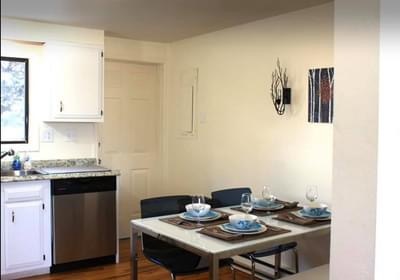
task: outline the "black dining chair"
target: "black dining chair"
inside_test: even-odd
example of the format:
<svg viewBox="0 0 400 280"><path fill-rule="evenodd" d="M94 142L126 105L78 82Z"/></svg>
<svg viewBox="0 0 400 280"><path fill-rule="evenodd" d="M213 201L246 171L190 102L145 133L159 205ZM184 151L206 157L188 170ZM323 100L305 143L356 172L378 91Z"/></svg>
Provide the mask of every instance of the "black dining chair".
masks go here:
<svg viewBox="0 0 400 280"><path fill-rule="evenodd" d="M142 249L145 257L152 262L163 267L169 271L172 279L173 280L178 276L193 274L203 272L208 270L208 266L202 261L202 257L181 248L175 246L146 234L142 234ZM168 196L152 198L141 200L141 214L142 218L152 217L173 214L177 214L185 211L185 205L191 203L191 196L185 195L179 195L175 196ZM220 266L231 265L233 260L229 259L225 259L220 261Z"/></svg>
<svg viewBox="0 0 400 280"><path fill-rule="evenodd" d="M281 244L267 249L254 252L247 254L241 255L241 256L250 260L251 262L251 271L252 279L255 279L256 275L256 263L272 268L273 268L274 272L273 274L264 274L267 278L274 279L278 279L281 277L281 273L284 272L290 274L298 273L298 265L297 242L291 242L289 243ZM213 207L225 207L235 205L239 205L241 202L241 197L243 193L253 193L249 187L238 187L236 188L231 188L215 191L211 193L212 200L214 204ZM295 266L294 272L281 268L281 258L282 252L292 250L294 256L294 260ZM261 258L270 256L274 256L274 262L275 263L271 264L261 259ZM232 267L238 266L243 269L244 267L235 263Z"/></svg>
<svg viewBox="0 0 400 280"><path fill-rule="evenodd" d="M235 205L239 205L241 202L241 197L243 193L250 193L252 192L250 187L235 187L237 188L232 188L224 189L212 192L211 194L212 204L213 202L213 207L225 207Z"/></svg>

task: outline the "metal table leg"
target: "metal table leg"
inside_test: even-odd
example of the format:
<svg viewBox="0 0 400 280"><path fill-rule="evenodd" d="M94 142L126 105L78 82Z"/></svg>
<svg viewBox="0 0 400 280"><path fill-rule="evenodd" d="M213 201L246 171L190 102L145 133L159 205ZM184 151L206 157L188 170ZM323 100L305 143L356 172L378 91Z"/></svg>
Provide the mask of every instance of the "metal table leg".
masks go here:
<svg viewBox="0 0 400 280"><path fill-rule="evenodd" d="M133 280L137 280L138 278L138 270L137 263L138 259L137 254L137 245L138 233L134 228L132 224L131 226L131 238L130 242L131 250L131 279Z"/></svg>
<svg viewBox="0 0 400 280"><path fill-rule="evenodd" d="M210 256L209 254L209 279L216 280L220 279L219 278L219 258L215 255L211 254Z"/></svg>

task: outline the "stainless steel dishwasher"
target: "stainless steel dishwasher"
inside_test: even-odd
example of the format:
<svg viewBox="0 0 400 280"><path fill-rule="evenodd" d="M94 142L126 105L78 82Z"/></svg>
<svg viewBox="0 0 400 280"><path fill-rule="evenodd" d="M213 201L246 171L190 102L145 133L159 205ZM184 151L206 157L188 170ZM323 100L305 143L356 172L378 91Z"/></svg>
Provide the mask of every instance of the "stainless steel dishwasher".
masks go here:
<svg viewBox="0 0 400 280"><path fill-rule="evenodd" d="M95 264L114 262L117 251L116 228L116 176L107 176L105 177L95 177L53 180L51 183L53 211L52 223L53 259L52 272Z"/></svg>

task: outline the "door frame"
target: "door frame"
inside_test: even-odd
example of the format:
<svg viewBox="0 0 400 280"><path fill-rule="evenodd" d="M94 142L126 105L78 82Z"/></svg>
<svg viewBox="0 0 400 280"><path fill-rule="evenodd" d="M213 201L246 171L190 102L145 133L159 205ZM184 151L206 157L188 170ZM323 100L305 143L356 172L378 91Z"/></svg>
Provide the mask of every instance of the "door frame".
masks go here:
<svg viewBox="0 0 400 280"><path fill-rule="evenodd" d="M106 54L104 62L104 70L106 67L106 62L114 62L138 64L144 64L156 66L159 80L158 91L159 97L158 108L159 112L157 121L158 121L157 135L158 137L156 145L159 152L158 156L160 164L157 167L157 176L156 180L159 187L157 195L163 195L167 193L165 188L168 178L168 155L167 151L168 147L168 137L167 128L168 121L166 112L168 111L166 99L167 95L167 77L166 70L167 66L166 63L159 63L136 60L107 57ZM95 132L96 143L95 148L95 154L96 160L99 164L100 154L100 149L99 145L100 140L99 129L99 125L96 125ZM120 206L117 200L117 209ZM150 196L154 195L151 190ZM105 100L105 91L103 97ZM118 217L118 210L117 212L117 219ZM103 115L106 116L107 112ZM119 184L120 180L118 180Z"/></svg>

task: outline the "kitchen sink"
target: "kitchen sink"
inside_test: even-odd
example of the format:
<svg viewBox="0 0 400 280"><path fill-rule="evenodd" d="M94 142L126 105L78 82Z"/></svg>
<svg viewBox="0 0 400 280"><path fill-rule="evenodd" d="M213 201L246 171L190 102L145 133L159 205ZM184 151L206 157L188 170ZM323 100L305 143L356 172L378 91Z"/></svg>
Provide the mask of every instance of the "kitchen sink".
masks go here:
<svg viewBox="0 0 400 280"><path fill-rule="evenodd" d="M35 175L42 174L42 173L35 170L1 170L1 176L5 176L14 177L24 176Z"/></svg>

